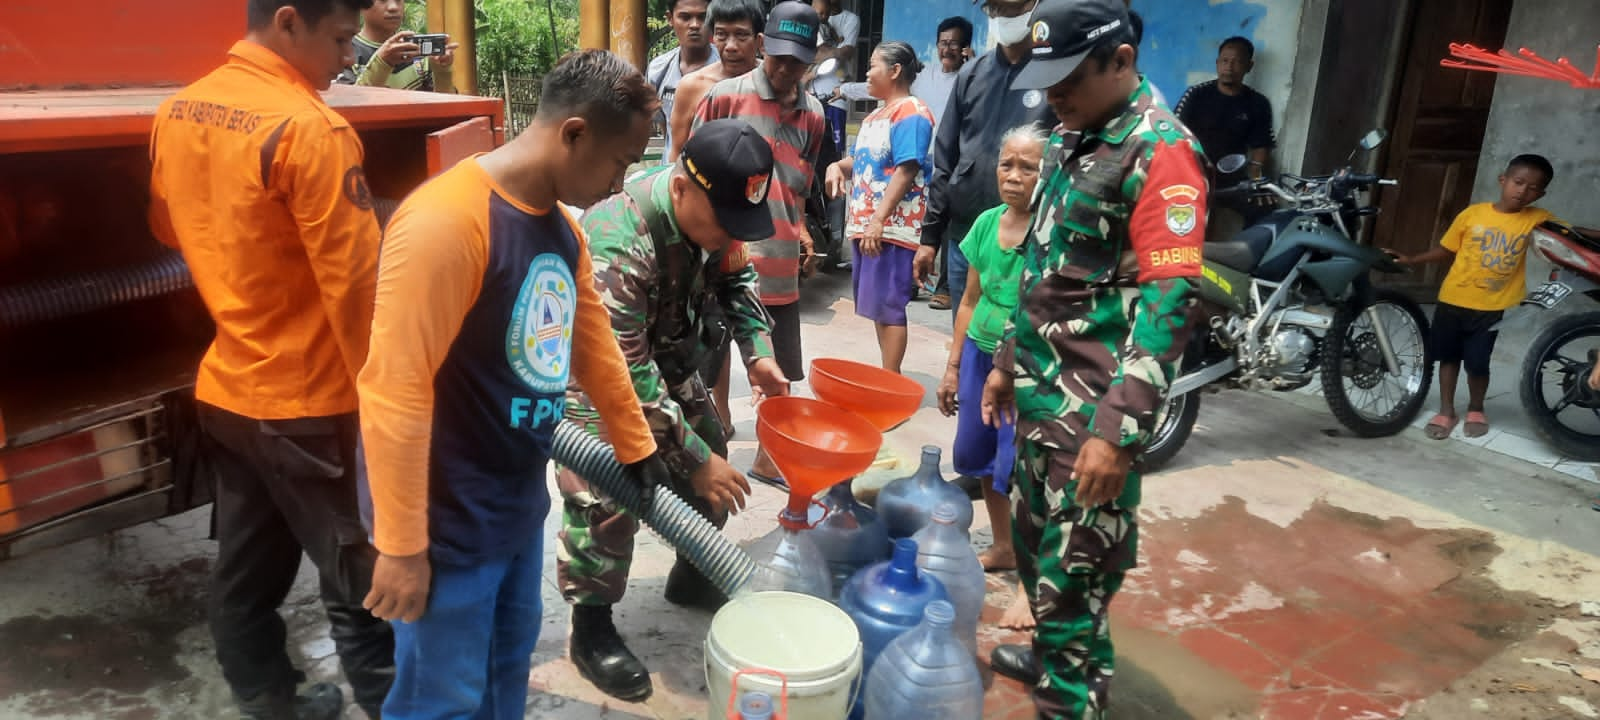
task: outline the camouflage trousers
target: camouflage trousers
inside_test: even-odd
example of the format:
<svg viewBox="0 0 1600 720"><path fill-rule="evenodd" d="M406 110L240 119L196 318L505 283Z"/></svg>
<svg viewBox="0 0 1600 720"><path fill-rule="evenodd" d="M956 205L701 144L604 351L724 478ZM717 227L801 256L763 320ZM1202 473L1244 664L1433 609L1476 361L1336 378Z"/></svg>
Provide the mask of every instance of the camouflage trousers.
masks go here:
<svg viewBox="0 0 1600 720"><path fill-rule="evenodd" d="M571 605L615 605L624 596L633 557L634 537L639 530L639 520L591 487L588 482L565 467L557 467L557 483L563 500L562 525L557 550L557 576L564 599ZM705 386L697 375L670 389L670 396L682 409L693 431L706 441L714 453L726 458L727 450L725 433ZM671 490L719 528L726 523L727 514L712 514L709 504L693 493L689 477L675 474ZM596 422L585 427L604 440L604 430Z"/></svg>
<svg viewBox="0 0 1600 720"><path fill-rule="evenodd" d="M1037 623L1032 648L1044 671L1032 695L1041 718L1102 719L1106 714L1115 659L1108 621L1108 606L1136 558L1136 508L1113 503L1094 508L1081 507L1072 500L1077 486L1071 479L1075 454L1042 445L1020 434L1012 487L1014 542L1018 566ZM1139 483L1136 470L1127 482ZM1123 498L1138 497L1137 489Z"/></svg>

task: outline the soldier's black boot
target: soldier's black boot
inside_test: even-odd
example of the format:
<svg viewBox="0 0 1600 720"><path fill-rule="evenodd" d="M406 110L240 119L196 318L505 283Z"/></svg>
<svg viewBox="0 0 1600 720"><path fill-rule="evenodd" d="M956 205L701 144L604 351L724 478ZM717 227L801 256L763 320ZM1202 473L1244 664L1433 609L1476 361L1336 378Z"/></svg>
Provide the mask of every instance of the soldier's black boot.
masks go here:
<svg viewBox="0 0 1600 720"><path fill-rule="evenodd" d="M316 683L297 696L292 688L278 692L268 691L248 699L239 699L239 708L242 716L248 720L335 720L343 711L343 693L337 686L329 683Z"/></svg>
<svg viewBox="0 0 1600 720"><path fill-rule="evenodd" d="M991 654L991 668L995 673L1021 682L1027 685L1036 685L1042 674L1031 647L1024 644L1003 644L996 647Z"/></svg>
<svg viewBox="0 0 1600 720"><path fill-rule="evenodd" d="M704 609L714 613L724 605L729 598L686 559L680 555L677 559L669 574L664 591L664 598L675 605Z"/></svg>
<svg viewBox="0 0 1600 720"><path fill-rule="evenodd" d="M574 604L569 649L569 654L580 675L606 694L626 702L639 702L649 698L653 691L652 682L645 666L625 645L614 624L611 605L586 606Z"/></svg>

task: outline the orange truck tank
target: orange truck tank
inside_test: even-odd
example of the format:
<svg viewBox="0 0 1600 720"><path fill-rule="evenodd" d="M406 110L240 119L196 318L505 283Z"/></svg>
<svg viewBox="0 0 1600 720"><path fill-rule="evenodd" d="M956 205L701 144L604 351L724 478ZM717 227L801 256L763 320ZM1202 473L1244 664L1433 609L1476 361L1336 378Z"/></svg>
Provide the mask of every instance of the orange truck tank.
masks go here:
<svg viewBox="0 0 1600 720"><path fill-rule="evenodd" d="M212 484L200 455L192 402L192 377L213 330L180 257L154 240L146 224L149 173L148 140L154 112L167 96L224 62L227 49L245 32L245 0L4 0L0 2L0 559L184 511L210 501ZM360 131L366 151L365 171L381 213L427 178L467 155L497 146L503 129L502 104L498 99L335 85L324 97Z"/></svg>

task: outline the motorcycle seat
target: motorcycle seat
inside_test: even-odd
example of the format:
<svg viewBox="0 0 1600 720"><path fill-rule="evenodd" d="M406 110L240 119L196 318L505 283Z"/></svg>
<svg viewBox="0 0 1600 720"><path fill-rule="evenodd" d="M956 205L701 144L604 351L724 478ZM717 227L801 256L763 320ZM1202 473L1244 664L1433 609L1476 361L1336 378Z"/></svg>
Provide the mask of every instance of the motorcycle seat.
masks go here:
<svg viewBox="0 0 1600 720"><path fill-rule="evenodd" d="M1253 271L1259 260L1258 256L1249 244L1243 241L1232 240L1205 243L1202 250L1204 260L1214 262L1229 268L1247 273Z"/></svg>
<svg viewBox="0 0 1600 720"><path fill-rule="evenodd" d="M1594 250L1600 251L1600 234L1584 232L1576 227L1572 227L1572 234L1582 243Z"/></svg>

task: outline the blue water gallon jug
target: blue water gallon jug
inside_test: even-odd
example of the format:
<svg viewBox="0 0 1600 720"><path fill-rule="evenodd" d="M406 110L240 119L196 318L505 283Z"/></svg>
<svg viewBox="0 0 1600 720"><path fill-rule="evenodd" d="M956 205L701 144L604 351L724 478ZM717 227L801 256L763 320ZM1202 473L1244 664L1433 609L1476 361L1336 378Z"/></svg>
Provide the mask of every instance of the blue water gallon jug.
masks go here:
<svg viewBox="0 0 1600 720"><path fill-rule="evenodd" d="M907 537L896 541L891 559L865 567L849 580L840 595L839 606L852 618L861 635L863 660L863 676L869 672L876 659L893 640L918 625L928 604L936 600L948 601L949 597L942 583L936 578L919 570L916 564L918 550L915 542ZM859 693L850 716L854 720L861 720L863 710Z"/></svg>
<svg viewBox="0 0 1600 720"><path fill-rule="evenodd" d="M973 520L973 503L963 490L945 480L940 473L941 451L939 447L929 445L922 448L921 464L914 474L891 481L881 490L875 503L875 509L885 525L891 539L909 537L927 524L934 508L944 501L957 505L957 526L969 530Z"/></svg>
<svg viewBox="0 0 1600 720"><path fill-rule="evenodd" d="M917 563L923 571L939 579L943 584L955 609L954 633L975 660L977 649L976 632L987 588L984 570L970 539L969 532L956 525L958 515L957 506L943 502L934 511L928 524L912 537L919 549Z"/></svg>
<svg viewBox="0 0 1600 720"><path fill-rule="evenodd" d="M865 720L980 720L983 709L983 687L979 671L970 654L954 635L952 626L956 613L952 605L943 600L928 603L922 623L889 644L867 676L864 694Z"/></svg>
<svg viewBox="0 0 1600 720"><path fill-rule="evenodd" d="M857 502L852 492L850 481L844 481L831 488L820 503L828 514L808 532L826 561L832 578L835 600L851 576L864 567L887 559L891 547L886 528L873 510Z"/></svg>
<svg viewBox="0 0 1600 720"><path fill-rule="evenodd" d="M749 580L736 594L770 591L785 591L801 593L832 602L834 598L833 586L826 561L808 531L782 528L751 545L748 551L757 568Z"/></svg>

